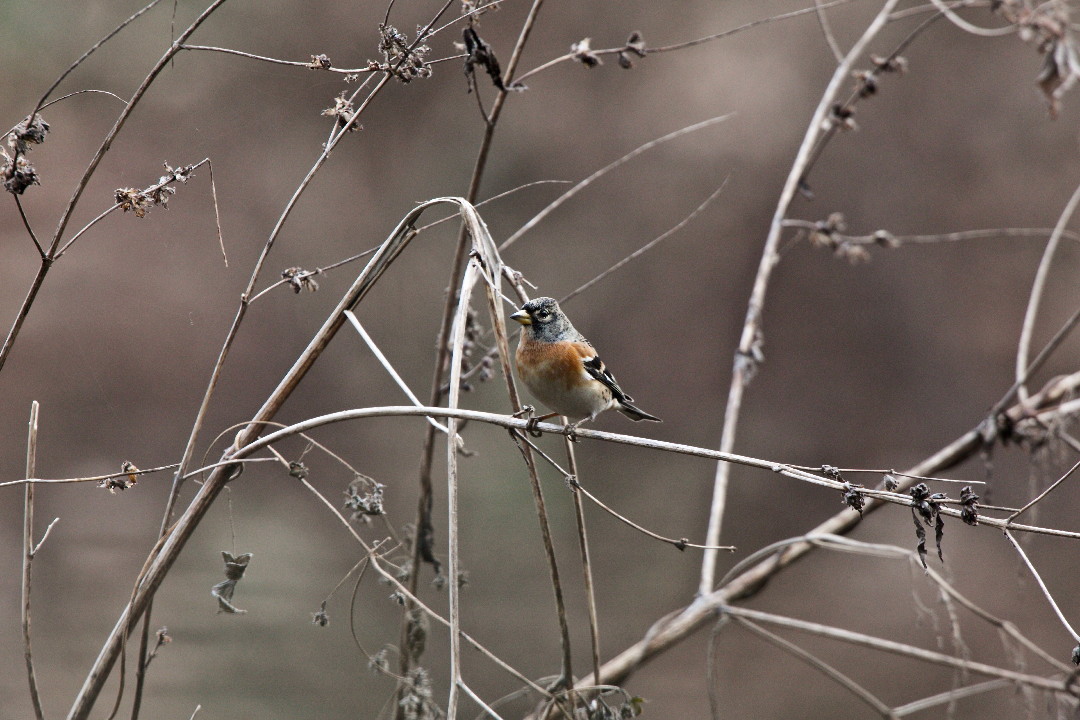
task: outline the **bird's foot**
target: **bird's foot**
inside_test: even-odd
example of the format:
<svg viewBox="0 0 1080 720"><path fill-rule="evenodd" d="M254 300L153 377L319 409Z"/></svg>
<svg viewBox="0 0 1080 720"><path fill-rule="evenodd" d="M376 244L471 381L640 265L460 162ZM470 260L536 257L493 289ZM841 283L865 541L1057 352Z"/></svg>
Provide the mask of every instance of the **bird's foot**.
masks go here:
<svg viewBox="0 0 1080 720"><path fill-rule="evenodd" d="M535 415L535 408L531 405L524 405L521 410L513 414L514 417L522 418L523 417L527 419L525 430L529 435L535 438L539 438L544 434L537 427L538 423L553 416L553 414L538 416Z"/></svg>
<svg viewBox="0 0 1080 720"><path fill-rule="evenodd" d="M576 433L578 425L583 421L580 421L576 423L569 423L565 425L565 430L564 430L567 440L572 443L578 443L578 437Z"/></svg>
<svg viewBox="0 0 1080 720"><path fill-rule="evenodd" d="M525 428L526 432L531 436L535 438L540 438L544 433L536 428L541 419L540 417L532 416L527 421Z"/></svg>

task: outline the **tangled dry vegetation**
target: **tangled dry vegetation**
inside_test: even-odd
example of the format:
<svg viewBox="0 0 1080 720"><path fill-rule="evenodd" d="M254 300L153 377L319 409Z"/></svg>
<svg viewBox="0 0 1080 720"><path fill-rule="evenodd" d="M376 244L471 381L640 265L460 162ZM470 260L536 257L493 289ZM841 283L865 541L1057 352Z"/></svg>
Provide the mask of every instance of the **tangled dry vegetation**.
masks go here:
<svg viewBox="0 0 1080 720"><path fill-rule="evenodd" d="M54 387L35 327L53 328L53 356L77 350L57 305L63 266L79 267L119 224L136 237L202 190L205 245L191 256L215 265L228 307L180 268L157 279L187 286L219 319L205 365L190 366L189 404L154 403L169 383L142 377L144 412L125 406L122 422L132 429L167 415L181 424L89 476L42 479L39 465L83 466L55 446L48 401L32 398L28 440L8 438L4 453L26 459L20 477L0 482L6 505L22 511L21 581L4 583L19 600L4 651L25 661L14 716L164 716L182 706L192 716L326 717L343 713L404 719L689 717L708 707L715 717L810 716L826 705L831 717L982 717L1005 702L1013 716L1072 716L1080 706L1080 636L1071 624L1067 562L1080 535L1068 513L1080 444L1072 435L1080 377L1072 335L1080 315L1054 312L1069 296L1073 212L1080 197L1039 189L1059 208L1038 227L848 231L849 224L871 227L878 196L859 172L888 151L854 139L873 126L936 128L872 110L907 83L928 79L933 56L952 43L1014 43L1037 53L1026 75L1043 96L1043 123L1071 121L1070 93L1080 72L1070 4L1062 0L808 0L803 4L736 2L748 21L706 2L692 7L701 35L660 41L675 25L657 9L649 27L618 27L618 42L601 42L638 6L604 6L609 25L580 31L583 10L535 0L394 4L372 11L349 58L288 43L289 26L272 31L296 59L273 58L267 50L196 43L204 36L246 37L231 0L189 9L152 0L76 59L35 101L16 109L1 152L10 269L5 285L29 288L5 308L10 327L0 352L0 381L36 390L39 375ZM756 386L774 373L765 332L811 300L776 288L796 256L812 265L824 250L863 273L897 255L989 242L1046 243L1025 299L1009 298L1020 323L995 322L993 332L1015 357L1015 374L1004 384L970 356L955 386L977 375L994 388L958 433L923 419L950 413L954 400L941 397L875 448L878 468L834 457L810 466L779 459L796 419L793 395L814 390L790 363L790 390L770 398L746 428ZM634 94L668 84L693 108L698 87L725 62L726 44L796 25L822 58L808 104L789 99L800 135L767 141L786 160L775 184L753 189L764 212L748 246L738 301L717 283L667 275L669 239L692 231L743 182L733 169L674 216L668 190L606 195L597 187L645 162L690 173L704 151L723 157L728 139L697 140L690 158L661 154L732 121L729 106L674 129L656 117L638 121L648 138L599 163L585 148L610 147L600 117L550 133L538 106L508 121L509 112L537 97L568 114L559 92L602 79L626 116L664 106ZM549 291L552 266L563 272L589 323L617 325L621 356L655 363L636 383L658 400L707 370L723 374L719 387L675 405L658 437L534 422L511 369L507 309ZM215 99L206 116L229 116L241 99L213 89L240 66L282 78L300 72L325 99L297 120L325 137L300 168L270 157L267 172L252 172L227 153L151 169L118 164L113 154L170 133L168 123L138 127L139 114L193 57L213 63L199 92ZM50 545L79 565L90 548L65 531L73 506L42 530L40 505L54 492L103 493L111 503L152 502L157 533L137 532L138 564L104 562L122 611L90 594L67 596L87 630L69 637L79 669L57 656L56 595L43 599L34 581L61 565ZM367 199L338 174L365 152L381 158L355 185L389 186L397 155L428 142L425 158L458 188L426 200L382 191ZM260 615L279 591L311 604L301 622L327 632L312 641L352 658L340 686L337 660L321 666ZM898 572L911 617L835 598L834 553L871 578ZM191 575L170 584L198 530L224 516L230 529L222 579L186 594ZM572 201L587 197L586 213L661 218L665 230L614 259ZM364 385L332 359L347 335L402 401L353 403L345 388ZM316 537L320 551L251 586L264 556L257 535L268 530L292 541ZM108 127L85 154L50 155L51 147L93 97ZM515 159L558 154L564 144L591 164L576 180L515 173ZM172 35L129 90L87 86L138 64L107 53L128 43L135 58L166 24ZM226 691L213 690L164 658L197 645L206 657L227 656ZM113 266L111 281L133 314L175 302L129 290L139 269ZM426 135L449 104L467 118L474 135L440 146ZM526 489L533 518L485 525L476 514L498 517L506 488ZM567 239L530 256L517 241L562 215ZM597 288L644 264L631 301L604 307ZM260 110L273 117L281 95L244 106L234 132L257 144ZM698 515L674 517L676 477L697 473L710 464L692 494ZM850 414L868 391L837 374L821 382L845 388L825 416ZM694 270L739 263L704 228ZM405 369L400 360L431 341L406 320L419 304L436 325L434 349ZM408 265L428 236L449 232L452 255ZM1029 463L1040 482L1023 487L994 465L1007 455ZM672 332L660 315L667 301L707 321ZM206 598L176 633L170 593ZM212 622L228 630L262 627L250 647L198 630ZM228 680L230 673L258 673L271 654L282 657L262 688ZM912 311L901 322L961 339L971 335ZM825 446L826 421L801 423L802 453ZM768 498L735 490L735 474L787 488ZM925 424L937 447L916 463L908 442ZM326 299L292 324L282 299ZM710 344L724 326L716 317L740 319L719 360ZM262 507L267 501L285 483L304 510ZM784 653L782 682L758 653L761 640ZM346 218L353 252L340 252L331 215ZM252 37L265 39L275 11L253 11ZM320 399L341 397L348 407L310 404L303 391L314 382ZM1021 587L1025 600L1003 609L993 592ZM650 559L615 578L622 551ZM307 677L308 699L284 693L291 676ZM99 538L109 527L87 512L76 521ZM875 337L828 349L838 362ZM365 435L377 420L416 431ZM557 193L539 211L519 214L540 192ZM428 180L409 167L398 193ZM1000 639L1005 649L966 639L981 632ZM702 445L701 427L718 430L718 446ZM332 3L311 3L311 15L343 11ZM359 254L355 236L386 238ZM484 187L495 165L505 193ZM28 278L16 273L30 252L37 262ZM904 397L933 395L897 381ZM733 72L752 97L756 79ZM293 160L297 148L261 148ZM198 540L197 568L212 563ZM781 50L764 43L742 58ZM606 481L621 466L620 491ZM830 332L824 309L815 331ZM497 210L512 197L517 215Z"/></svg>

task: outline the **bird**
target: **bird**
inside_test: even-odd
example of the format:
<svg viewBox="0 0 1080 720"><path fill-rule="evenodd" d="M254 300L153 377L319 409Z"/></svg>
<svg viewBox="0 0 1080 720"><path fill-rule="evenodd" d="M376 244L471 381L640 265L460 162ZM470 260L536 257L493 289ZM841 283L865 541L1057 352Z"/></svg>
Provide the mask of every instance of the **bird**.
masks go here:
<svg viewBox="0 0 1080 720"><path fill-rule="evenodd" d="M567 427L572 434L580 424L594 419L605 410L615 409L632 420L662 422L659 418L633 405L633 398L624 392L588 340L576 330L555 299L548 297L539 297L527 302L509 318L523 325L514 359L518 375L534 397L554 412L529 421L533 423L558 415L565 416L572 423Z"/></svg>

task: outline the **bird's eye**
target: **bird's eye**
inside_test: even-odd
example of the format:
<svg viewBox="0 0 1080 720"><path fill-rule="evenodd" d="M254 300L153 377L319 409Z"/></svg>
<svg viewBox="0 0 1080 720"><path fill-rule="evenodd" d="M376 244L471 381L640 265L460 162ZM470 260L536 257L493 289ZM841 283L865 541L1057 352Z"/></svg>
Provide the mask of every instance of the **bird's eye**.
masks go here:
<svg viewBox="0 0 1080 720"><path fill-rule="evenodd" d="M550 313L546 311L542 311L537 314L537 319L540 320L545 320L549 318L550 317Z"/></svg>

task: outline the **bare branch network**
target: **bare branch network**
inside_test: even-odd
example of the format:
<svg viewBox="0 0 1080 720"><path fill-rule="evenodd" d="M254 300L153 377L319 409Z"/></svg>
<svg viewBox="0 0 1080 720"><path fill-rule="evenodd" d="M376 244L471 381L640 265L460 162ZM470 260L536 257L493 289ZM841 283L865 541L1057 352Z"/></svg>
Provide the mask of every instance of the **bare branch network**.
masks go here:
<svg viewBox="0 0 1080 720"><path fill-rule="evenodd" d="M404 720L470 717L603 720L634 717L913 716L986 717L998 710L1065 716L1080 710L1080 639L1067 599L1077 589L1068 570L1080 458L1075 276L1079 164L1061 152L1080 64L1071 4L1063 0L829 0L691 4L676 14L652 3L566 8L535 0L255 8L214 0L192 11L151 0L84 49L48 48L79 57L52 81L53 54L27 61L39 26L58 38L71 17L13 2L8 96L20 103L0 150L10 277L1 301L11 321L0 354L9 425L29 421L27 438L9 439L4 526L21 526L20 582L5 585L19 616L7 618L0 697L18 697L13 713L80 720L99 715L323 717L347 713ZM535 295L561 297L616 353L603 356L667 411L655 438L543 420L519 388L507 316ZM567 370L630 402L598 357L574 358ZM89 592L57 579L63 562L97 572ZM1025 92L1005 92L1012 56L1030 58ZM672 651L704 638L691 673ZM876 574L836 578L834 555ZM298 602L310 607L298 622L273 619ZM817 465L770 458L825 456ZM230 658L221 669L193 652ZM781 652L775 671L759 652Z"/></svg>

